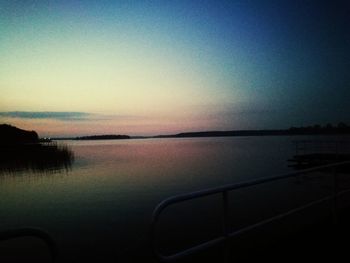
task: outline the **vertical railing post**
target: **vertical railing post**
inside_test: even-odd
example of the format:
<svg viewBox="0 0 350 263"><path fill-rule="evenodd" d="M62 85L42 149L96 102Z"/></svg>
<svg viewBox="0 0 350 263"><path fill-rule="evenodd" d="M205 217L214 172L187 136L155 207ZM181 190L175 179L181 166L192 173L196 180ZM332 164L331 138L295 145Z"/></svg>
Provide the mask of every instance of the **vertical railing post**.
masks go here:
<svg viewBox="0 0 350 263"><path fill-rule="evenodd" d="M336 154L336 161L338 162L340 158L340 157L339 142L336 142L336 147L335 145L336 150L335 148Z"/></svg>
<svg viewBox="0 0 350 263"><path fill-rule="evenodd" d="M332 170L333 176L333 191L332 208L332 212L333 224L335 227L338 223L338 213L337 209L338 203L337 205L338 191L338 181L337 168L335 167L334 166Z"/></svg>
<svg viewBox="0 0 350 263"><path fill-rule="evenodd" d="M224 247L224 262L229 262L230 251L229 246L229 210L228 191L226 190L222 192L223 202L223 219L222 217L223 223L223 234L225 238Z"/></svg>

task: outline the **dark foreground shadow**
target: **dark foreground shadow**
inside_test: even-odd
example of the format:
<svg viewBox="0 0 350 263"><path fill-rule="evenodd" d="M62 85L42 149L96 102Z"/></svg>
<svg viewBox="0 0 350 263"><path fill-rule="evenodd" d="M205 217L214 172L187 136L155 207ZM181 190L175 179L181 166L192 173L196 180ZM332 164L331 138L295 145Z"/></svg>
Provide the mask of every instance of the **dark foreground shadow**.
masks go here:
<svg viewBox="0 0 350 263"><path fill-rule="evenodd" d="M0 146L0 174L9 173L14 173L22 171L53 173L62 170L69 171L74 160L74 154L67 146L50 143L42 144L36 143L38 144L9 145L4 145Z"/></svg>

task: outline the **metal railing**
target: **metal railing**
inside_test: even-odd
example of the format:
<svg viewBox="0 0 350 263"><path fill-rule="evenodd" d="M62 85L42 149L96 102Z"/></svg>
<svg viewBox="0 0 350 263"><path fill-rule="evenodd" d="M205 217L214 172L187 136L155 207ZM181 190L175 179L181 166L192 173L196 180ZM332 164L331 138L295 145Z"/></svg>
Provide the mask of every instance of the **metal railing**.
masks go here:
<svg viewBox="0 0 350 263"><path fill-rule="evenodd" d="M12 239L26 237L34 237L42 240L47 246L49 250L52 262L54 262L56 258L57 254L57 248L55 243L51 236L45 231L39 228L30 227L26 227L24 228L17 228L0 231L0 241L6 241Z"/></svg>
<svg viewBox="0 0 350 263"><path fill-rule="evenodd" d="M350 191L350 189L339 191L338 184L337 168L338 168L344 165L350 165L350 161L346 161L317 167L289 173L278 176L268 177L240 183L233 184L215 188L174 196L166 199L157 205L153 212L151 224L151 242L153 251L156 257L162 262L171 262L193 254L227 241L232 238L246 232L291 215L321 203L328 201L332 201L332 208L333 222L337 224L337 200L338 196ZM332 194L317 200L310 202L281 214L272 217L232 232L229 231L229 206L228 193L231 191L266 183L285 179L307 174L330 168L333 179L333 189ZM157 237L156 233L157 227L161 213L168 207L175 204L215 194L222 194L222 201L223 205L222 214L223 220L222 231L222 235L210 240L170 255L165 255L160 252L158 248Z"/></svg>

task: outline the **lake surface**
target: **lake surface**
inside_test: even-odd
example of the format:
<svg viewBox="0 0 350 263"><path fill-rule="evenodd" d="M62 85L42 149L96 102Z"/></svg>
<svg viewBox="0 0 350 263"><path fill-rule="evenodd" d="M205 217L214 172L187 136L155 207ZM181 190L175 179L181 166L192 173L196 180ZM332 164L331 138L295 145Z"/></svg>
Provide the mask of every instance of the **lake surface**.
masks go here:
<svg viewBox="0 0 350 263"><path fill-rule="evenodd" d="M304 136L291 137L285 136L269 136L263 137L190 138L117 140L111 141L63 141L74 153L74 161L71 167L47 171L2 171L0 175L0 205L1 217L0 230L12 227L33 226L41 227L49 232L57 242L60 250L60 262L70 262L88 259L95 259L99 262L113 262L132 258L135 253L145 253L145 258L152 258L148 249L149 227L152 211L158 203L169 196L212 187L244 181L256 178L281 174L293 170L288 167L287 159L291 158L295 153L292 141L308 138Z"/></svg>

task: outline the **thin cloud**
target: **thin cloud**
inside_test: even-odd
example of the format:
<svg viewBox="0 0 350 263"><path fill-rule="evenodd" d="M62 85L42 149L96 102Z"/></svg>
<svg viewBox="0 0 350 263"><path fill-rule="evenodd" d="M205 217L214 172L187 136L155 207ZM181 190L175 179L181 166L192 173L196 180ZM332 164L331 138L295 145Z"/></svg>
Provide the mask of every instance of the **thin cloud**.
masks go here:
<svg viewBox="0 0 350 263"><path fill-rule="evenodd" d="M120 120L137 120L144 119L144 116L122 115L109 115L92 113L84 112L59 112L43 111L39 112L33 111L10 111L6 112L0 112L0 117L14 118L29 119L47 119L63 121L97 121Z"/></svg>
<svg viewBox="0 0 350 263"><path fill-rule="evenodd" d="M82 112L52 112L46 111L40 112L18 111L12 111L8 112L0 112L0 116L5 117L15 118L30 119L46 119L65 120L86 120L91 115L90 113Z"/></svg>

